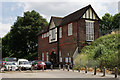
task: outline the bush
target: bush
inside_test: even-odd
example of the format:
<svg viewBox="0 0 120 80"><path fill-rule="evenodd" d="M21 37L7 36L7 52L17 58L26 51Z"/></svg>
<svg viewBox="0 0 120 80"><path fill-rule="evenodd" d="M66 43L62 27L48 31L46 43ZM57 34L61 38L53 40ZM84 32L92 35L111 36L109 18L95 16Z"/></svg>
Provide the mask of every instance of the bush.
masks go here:
<svg viewBox="0 0 120 80"><path fill-rule="evenodd" d="M110 35L103 36L99 38L95 41L93 41L90 45L86 46L82 49L80 54L76 57L75 62L76 65L80 65L83 66L87 65L91 67L93 67L97 66L101 68L104 67L110 68L112 69L116 67L117 65L118 64L120 65L120 60L119 63L118 63L118 59L120 59L120 55L118 53L119 51L118 50L120 49L120 45L119 41L120 35L116 34L108 34ZM81 64L80 62L81 60Z"/></svg>

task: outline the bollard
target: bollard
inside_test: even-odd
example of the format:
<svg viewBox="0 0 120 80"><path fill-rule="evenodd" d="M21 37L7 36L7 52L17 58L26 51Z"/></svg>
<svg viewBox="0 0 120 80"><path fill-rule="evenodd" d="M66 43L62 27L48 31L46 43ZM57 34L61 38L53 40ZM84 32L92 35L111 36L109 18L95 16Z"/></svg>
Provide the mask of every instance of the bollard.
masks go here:
<svg viewBox="0 0 120 80"><path fill-rule="evenodd" d="M105 76L105 72L106 70L104 66L103 71L103 76Z"/></svg>
<svg viewBox="0 0 120 80"><path fill-rule="evenodd" d="M63 65L63 72L65 69L65 65Z"/></svg>
<svg viewBox="0 0 120 80"><path fill-rule="evenodd" d="M96 73L97 65L94 69L94 75L96 75Z"/></svg>
<svg viewBox="0 0 120 80"><path fill-rule="evenodd" d="M44 64L42 67L42 71L44 71Z"/></svg>
<svg viewBox="0 0 120 80"><path fill-rule="evenodd" d="M69 64L68 66L68 72L69 70Z"/></svg>
<svg viewBox="0 0 120 80"><path fill-rule="evenodd" d="M72 69L73 71L74 73L74 64Z"/></svg>
<svg viewBox="0 0 120 80"><path fill-rule="evenodd" d="M78 72L80 72L80 68L79 66Z"/></svg>
<svg viewBox="0 0 120 80"><path fill-rule="evenodd" d="M51 70L53 70L53 65L51 65Z"/></svg>
<svg viewBox="0 0 120 80"><path fill-rule="evenodd" d="M85 66L85 73L87 73L87 66Z"/></svg>
<svg viewBox="0 0 120 80"><path fill-rule="evenodd" d="M59 63L59 71L61 69L61 65Z"/></svg>
<svg viewBox="0 0 120 80"><path fill-rule="evenodd" d="M115 67L115 78L117 78L118 72L117 71L117 67Z"/></svg>
<svg viewBox="0 0 120 80"><path fill-rule="evenodd" d="M21 71L21 67L19 67L19 71Z"/></svg>
<svg viewBox="0 0 120 80"><path fill-rule="evenodd" d="M10 71L9 65L8 67L8 71Z"/></svg>

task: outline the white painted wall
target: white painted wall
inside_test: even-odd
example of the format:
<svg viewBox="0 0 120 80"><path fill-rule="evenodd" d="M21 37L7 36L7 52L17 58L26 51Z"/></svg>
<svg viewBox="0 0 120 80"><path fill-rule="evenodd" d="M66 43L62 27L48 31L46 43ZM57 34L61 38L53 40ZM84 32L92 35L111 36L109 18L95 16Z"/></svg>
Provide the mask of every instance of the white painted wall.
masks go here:
<svg viewBox="0 0 120 80"><path fill-rule="evenodd" d="M92 13L93 15L93 19L97 19L98 20L97 16L95 14L90 7L86 12L85 14L84 12L83 18L88 18L89 18L89 11L90 9L90 19L92 19ZM86 13L86 17L85 16Z"/></svg>

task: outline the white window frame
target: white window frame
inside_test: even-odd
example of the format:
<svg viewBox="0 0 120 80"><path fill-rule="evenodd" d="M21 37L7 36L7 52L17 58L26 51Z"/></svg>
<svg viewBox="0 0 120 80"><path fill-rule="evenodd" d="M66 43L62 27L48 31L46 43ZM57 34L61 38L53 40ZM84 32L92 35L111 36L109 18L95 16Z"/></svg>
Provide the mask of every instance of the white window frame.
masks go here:
<svg viewBox="0 0 120 80"><path fill-rule="evenodd" d="M49 55L47 51L46 56L46 61L49 61Z"/></svg>
<svg viewBox="0 0 120 80"><path fill-rule="evenodd" d="M60 50L59 53L59 61L62 62L62 54Z"/></svg>
<svg viewBox="0 0 120 80"><path fill-rule="evenodd" d="M44 61L44 53L42 53L42 61Z"/></svg>
<svg viewBox="0 0 120 80"><path fill-rule="evenodd" d="M56 36L56 30L54 29L52 30L51 31L51 40L55 40Z"/></svg>
<svg viewBox="0 0 120 80"><path fill-rule="evenodd" d="M49 32L47 32L47 37L49 37Z"/></svg>
<svg viewBox="0 0 120 80"><path fill-rule="evenodd" d="M48 37L47 36L46 32L45 34L44 32L44 38Z"/></svg>
<svg viewBox="0 0 120 80"><path fill-rule="evenodd" d="M44 38L43 34L42 33L42 38Z"/></svg>
<svg viewBox="0 0 120 80"><path fill-rule="evenodd" d="M92 21L86 20L86 41L94 41L94 21Z"/></svg>
<svg viewBox="0 0 120 80"><path fill-rule="evenodd" d="M72 24L71 22L69 25L68 23L68 36L71 36L73 32L72 29L73 31L72 27L73 29Z"/></svg>
<svg viewBox="0 0 120 80"><path fill-rule="evenodd" d="M60 27L59 30L59 38L62 38L62 27Z"/></svg>

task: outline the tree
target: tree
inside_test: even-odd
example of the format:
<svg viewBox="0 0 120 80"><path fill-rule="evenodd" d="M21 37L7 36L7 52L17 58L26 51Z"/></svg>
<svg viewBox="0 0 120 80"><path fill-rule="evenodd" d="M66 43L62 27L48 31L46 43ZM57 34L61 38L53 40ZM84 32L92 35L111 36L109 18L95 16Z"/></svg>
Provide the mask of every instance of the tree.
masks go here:
<svg viewBox="0 0 120 80"><path fill-rule="evenodd" d="M9 46L10 53L9 56L11 57L24 58L31 59L29 58L33 55L37 57L37 51L38 43L38 39L37 35L38 33L41 29L41 27L44 27L48 25L48 22L41 16L37 12L33 10L34 11L28 12L30 11L25 12L23 17L17 17L17 19L13 26L12 26L9 34L2 39L6 39L7 36L9 38L7 39L9 43L5 45Z"/></svg>
<svg viewBox="0 0 120 80"><path fill-rule="evenodd" d="M113 25L113 16L108 13L106 13L102 18L100 22L100 28L101 32L103 35L108 33L111 32L111 31L113 27L112 23Z"/></svg>
<svg viewBox="0 0 120 80"><path fill-rule="evenodd" d="M120 13L116 14L113 16L108 13L106 13L102 18L100 22L100 30L103 36L104 35L110 33L112 32L110 31L112 31L119 28L119 25Z"/></svg>
<svg viewBox="0 0 120 80"><path fill-rule="evenodd" d="M114 29L119 28L120 17L120 13L116 14L113 16L113 21Z"/></svg>

